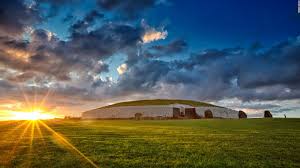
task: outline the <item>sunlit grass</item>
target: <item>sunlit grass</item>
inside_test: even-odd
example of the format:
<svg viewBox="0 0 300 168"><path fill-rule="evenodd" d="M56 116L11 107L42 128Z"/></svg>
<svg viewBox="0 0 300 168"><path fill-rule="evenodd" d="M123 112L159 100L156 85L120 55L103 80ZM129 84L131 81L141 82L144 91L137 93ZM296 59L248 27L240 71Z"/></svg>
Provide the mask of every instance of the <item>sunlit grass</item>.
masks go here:
<svg viewBox="0 0 300 168"><path fill-rule="evenodd" d="M21 155L23 162L18 164L17 163L17 167L30 167L33 163L33 157L37 155L34 153L41 150L41 146L33 145L38 141L42 141L42 150L48 151L47 147L49 146L45 140L43 133L47 135L48 139L50 136L57 140L56 142L60 143L59 147L62 148L68 152L73 155L81 162L88 164L92 167L99 167L94 163L73 145L65 138L61 135L55 131L42 121L37 118L30 118L29 120L21 121L14 121L16 122L7 121L6 124L1 125L0 128L9 129L5 132L3 132L3 129L1 130L2 138L0 138L0 151L3 155L0 154L0 166L9 167L15 167L15 162ZM42 167L52 167L49 165L45 165Z"/></svg>
<svg viewBox="0 0 300 168"><path fill-rule="evenodd" d="M0 136L0 166L9 167L97 167L146 167L300 167L300 119L258 119L236 120L171 120L159 121L109 120L87 121L51 120L47 121L26 121L0 122L0 134L5 136Z"/></svg>

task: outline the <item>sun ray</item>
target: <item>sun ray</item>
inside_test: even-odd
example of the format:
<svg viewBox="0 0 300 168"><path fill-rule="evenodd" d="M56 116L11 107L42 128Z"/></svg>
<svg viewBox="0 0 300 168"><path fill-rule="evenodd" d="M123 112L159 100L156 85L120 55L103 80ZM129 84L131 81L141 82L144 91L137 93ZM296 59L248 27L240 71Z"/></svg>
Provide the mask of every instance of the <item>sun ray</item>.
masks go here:
<svg viewBox="0 0 300 168"><path fill-rule="evenodd" d="M27 123L26 127L15 142L13 147L12 149L7 156L7 159L5 160L6 164L10 164L12 159L13 159L14 156L17 151L17 149L19 145L19 144L24 137L24 136L27 132L27 131L29 128L31 124L32 123L28 122Z"/></svg>
<svg viewBox="0 0 300 168"><path fill-rule="evenodd" d="M31 128L30 135L29 145L29 149L26 161L22 164L26 165L21 167L25 167L30 167L30 166L32 162L33 145L34 135L36 122L37 121L34 120L30 121Z"/></svg>
<svg viewBox="0 0 300 168"><path fill-rule="evenodd" d="M33 101L33 107L36 107L37 101L37 94L36 87L33 87L34 91L34 101L33 99L34 103Z"/></svg>
<svg viewBox="0 0 300 168"><path fill-rule="evenodd" d="M51 89L48 89L48 90L45 96L44 96L39 104L39 107L43 107L48 98L51 93Z"/></svg>
<svg viewBox="0 0 300 168"><path fill-rule="evenodd" d="M85 160L93 166L93 167L98 168L99 168L96 164L87 157L74 146L61 135L55 131L42 121L39 120L38 122L40 122L42 126L43 126L54 135L63 143L63 145L71 149L78 154Z"/></svg>
<svg viewBox="0 0 300 168"><path fill-rule="evenodd" d="M38 133L39 138L41 138L43 145L43 146L47 146L47 145L42 132L40 126L39 122L36 122L35 126L36 124L36 128Z"/></svg>
<svg viewBox="0 0 300 168"><path fill-rule="evenodd" d="M31 128L30 141L30 154L32 152L32 148L34 136L34 130L36 121L30 121L31 123Z"/></svg>
<svg viewBox="0 0 300 168"><path fill-rule="evenodd" d="M27 108L30 108L31 106L28 98L22 86L20 86L22 85L18 83L17 85L22 94L26 104Z"/></svg>
<svg viewBox="0 0 300 168"><path fill-rule="evenodd" d="M15 120L10 120L8 121L4 121L0 122L0 126L3 126L13 124L19 122Z"/></svg>
<svg viewBox="0 0 300 168"><path fill-rule="evenodd" d="M22 123L16 126L16 127L11 130L7 132L8 133L2 136L3 140L4 140L8 137L9 137L15 132L19 129L21 129L21 127L26 126L24 125L28 124L29 121L14 121L16 122L20 122Z"/></svg>

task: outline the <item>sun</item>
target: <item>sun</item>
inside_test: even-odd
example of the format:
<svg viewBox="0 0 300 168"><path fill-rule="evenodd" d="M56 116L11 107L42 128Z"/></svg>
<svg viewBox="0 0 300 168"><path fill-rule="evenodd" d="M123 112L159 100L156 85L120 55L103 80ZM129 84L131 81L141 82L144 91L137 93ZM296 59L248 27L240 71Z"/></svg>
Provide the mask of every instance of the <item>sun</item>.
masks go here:
<svg viewBox="0 0 300 168"><path fill-rule="evenodd" d="M13 116L12 119L15 120L44 120L51 119L55 118L55 116L51 114L46 113L39 109L35 109L35 110L27 112L12 112Z"/></svg>

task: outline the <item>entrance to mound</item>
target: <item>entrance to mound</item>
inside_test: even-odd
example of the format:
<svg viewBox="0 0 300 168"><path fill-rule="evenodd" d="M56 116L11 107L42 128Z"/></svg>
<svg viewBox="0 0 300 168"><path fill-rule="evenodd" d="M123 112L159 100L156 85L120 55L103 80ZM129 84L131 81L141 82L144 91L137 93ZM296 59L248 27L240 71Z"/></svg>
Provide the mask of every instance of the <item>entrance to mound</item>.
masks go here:
<svg viewBox="0 0 300 168"><path fill-rule="evenodd" d="M142 113L135 113L135 118L136 120L140 120L142 117Z"/></svg>
<svg viewBox="0 0 300 168"><path fill-rule="evenodd" d="M186 118L190 118L194 119L198 118L198 116L196 112L196 109L194 108L185 108L185 116Z"/></svg>
<svg viewBox="0 0 300 168"><path fill-rule="evenodd" d="M180 108L173 108L173 118L179 118L180 116Z"/></svg>
<svg viewBox="0 0 300 168"><path fill-rule="evenodd" d="M205 118L213 118L213 114L211 110L209 109L204 112Z"/></svg>

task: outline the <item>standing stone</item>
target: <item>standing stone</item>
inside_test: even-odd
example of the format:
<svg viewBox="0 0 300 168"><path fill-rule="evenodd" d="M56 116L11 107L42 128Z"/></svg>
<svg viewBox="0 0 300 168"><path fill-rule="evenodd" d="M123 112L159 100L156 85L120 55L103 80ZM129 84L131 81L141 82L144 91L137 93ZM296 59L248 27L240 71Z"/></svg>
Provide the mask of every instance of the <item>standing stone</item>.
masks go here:
<svg viewBox="0 0 300 168"><path fill-rule="evenodd" d="M138 120L140 120L142 117L142 113L136 113L135 115L135 119Z"/></svg>
<svg viewBox="0 0 300 168"><path fill-rule="evenodd" d="M209 109L204 112L205 116L205 118L213 118L213 114L211 110Z"/></svg>
<svg viewBox="0 0 300 168"><path fill-rule="evenodd" d="M269 110L265 110L267 111L264 111L264 117L267 118L272 118L272 115L270 111Z"/></svg>
<svg viewBox="0 0 300 168"><path fill-rule="evenodd" d="M240 110L238 114L239 118L247 118L247 114L245 112Z"/></svg>

